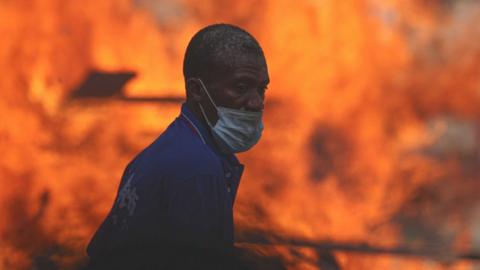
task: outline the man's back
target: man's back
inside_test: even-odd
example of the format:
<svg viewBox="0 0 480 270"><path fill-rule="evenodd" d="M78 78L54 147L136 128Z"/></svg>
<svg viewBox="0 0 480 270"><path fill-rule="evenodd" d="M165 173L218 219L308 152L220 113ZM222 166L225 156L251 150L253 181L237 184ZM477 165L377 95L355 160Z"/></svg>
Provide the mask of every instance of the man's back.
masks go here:
<svg viewBox="0 0 480 270"><path fill-rule="evenodd" d="M232 208L243 167L233 155L223 155L216 150L206 129L184 104L181 114L167 129L164 133L134 159L125 169L116 199L111 211L89 244L87 251L93 262L98 261L115 261L141 255L146 260L159 260L162 255L169 255L164 260L172 260L172 253L184 253L194 249L197 254L201 250L229 250L233 245L233 217Z"/></svg>

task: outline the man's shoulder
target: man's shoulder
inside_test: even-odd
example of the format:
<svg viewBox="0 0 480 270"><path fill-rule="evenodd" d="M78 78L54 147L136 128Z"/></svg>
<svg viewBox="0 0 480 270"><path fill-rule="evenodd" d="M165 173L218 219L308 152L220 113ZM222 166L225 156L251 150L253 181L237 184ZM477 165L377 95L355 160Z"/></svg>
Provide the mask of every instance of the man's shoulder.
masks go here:
<svg viewBox="0 0 480 270"><path fill-rule="evenodd" d="M213 175L221 173L221 162L218 156L199 137L177 119L154 142L140 153L135 159L135 167L146 173L155 177L170 178L187 178L205 174Z"/></svg>

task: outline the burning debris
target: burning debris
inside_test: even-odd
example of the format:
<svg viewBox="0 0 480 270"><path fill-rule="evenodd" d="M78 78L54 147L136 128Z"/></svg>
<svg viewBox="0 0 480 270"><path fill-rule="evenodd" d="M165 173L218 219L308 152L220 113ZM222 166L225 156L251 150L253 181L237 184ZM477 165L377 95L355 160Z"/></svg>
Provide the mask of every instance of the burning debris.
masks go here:
<svg viewBox="0 0 480 270"><path fill-rule="evenodd" d="M270 63L272 83L267 95L276 99L275 106L267 107L264 139L256 150L240 157L247 168L238 196L236 208L237 227L271 233L279 232L275 239L242 238L236 239L278 268L303 269L474 269L480 248L480 205L475 192L478 188L480 139L479 120L479 80L480 46L478 38L478 4L474 1L309 1L229 1L174 1L167 6L175 15L174 24L155 1L84 1L37 0L33 1L5 1L0 8L0 67L2 71L0 108L3 112L0 124L0 140L3 155L0 164L0 269L77 269L85 262L84 247L110 206L123 168L135 153L153 140L179 112L178 106L184 94L180 70L182 55L188 37L200 26L220 19L238 24L252 31L262 43ZM448 254L430 254L429 246L443 246ZM142 106L131 106L110 100L142 102ZM87 97L96 99L94 107L82 102Z"/></svg>

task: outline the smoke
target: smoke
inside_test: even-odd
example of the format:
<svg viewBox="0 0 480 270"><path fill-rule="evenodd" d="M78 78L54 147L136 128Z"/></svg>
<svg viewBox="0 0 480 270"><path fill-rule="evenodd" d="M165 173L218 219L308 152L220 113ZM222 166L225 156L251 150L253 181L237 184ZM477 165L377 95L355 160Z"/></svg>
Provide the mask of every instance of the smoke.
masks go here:
<svg viewBox="0 0 480 270"><path fill-rule="evenodd" d="M184 25L185 21L189 19L186 13L186 7L184 1L176 0L134 0L134 4L138 7L145 9L151 14L156 21L159 26L167 27L170 26L174 27Z"/></svg>

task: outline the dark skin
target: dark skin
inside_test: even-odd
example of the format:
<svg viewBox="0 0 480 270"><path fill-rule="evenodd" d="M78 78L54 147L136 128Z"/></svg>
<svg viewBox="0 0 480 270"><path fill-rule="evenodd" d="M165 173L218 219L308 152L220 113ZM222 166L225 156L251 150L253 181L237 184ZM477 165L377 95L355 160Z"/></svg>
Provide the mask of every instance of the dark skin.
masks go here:
<svg viewBox="0 0 480 270"><path fill-rule="evenodd" d="M264 58L260 56L244 55L239 57L237 64L226 73L214 72L213 71L208 81L203 78L200 78L209 92L213 100L217 106L225 107L235 109L244 109L248 111L263 111L264 107L265 91L269 83L268 69ZM207 125L202 113L198 104L201 103L211 124L214 125L218 119L216 110L206 94L200 82L197 78L191 78L186 82L187 98L187 106L203 123Z"/></svg>

